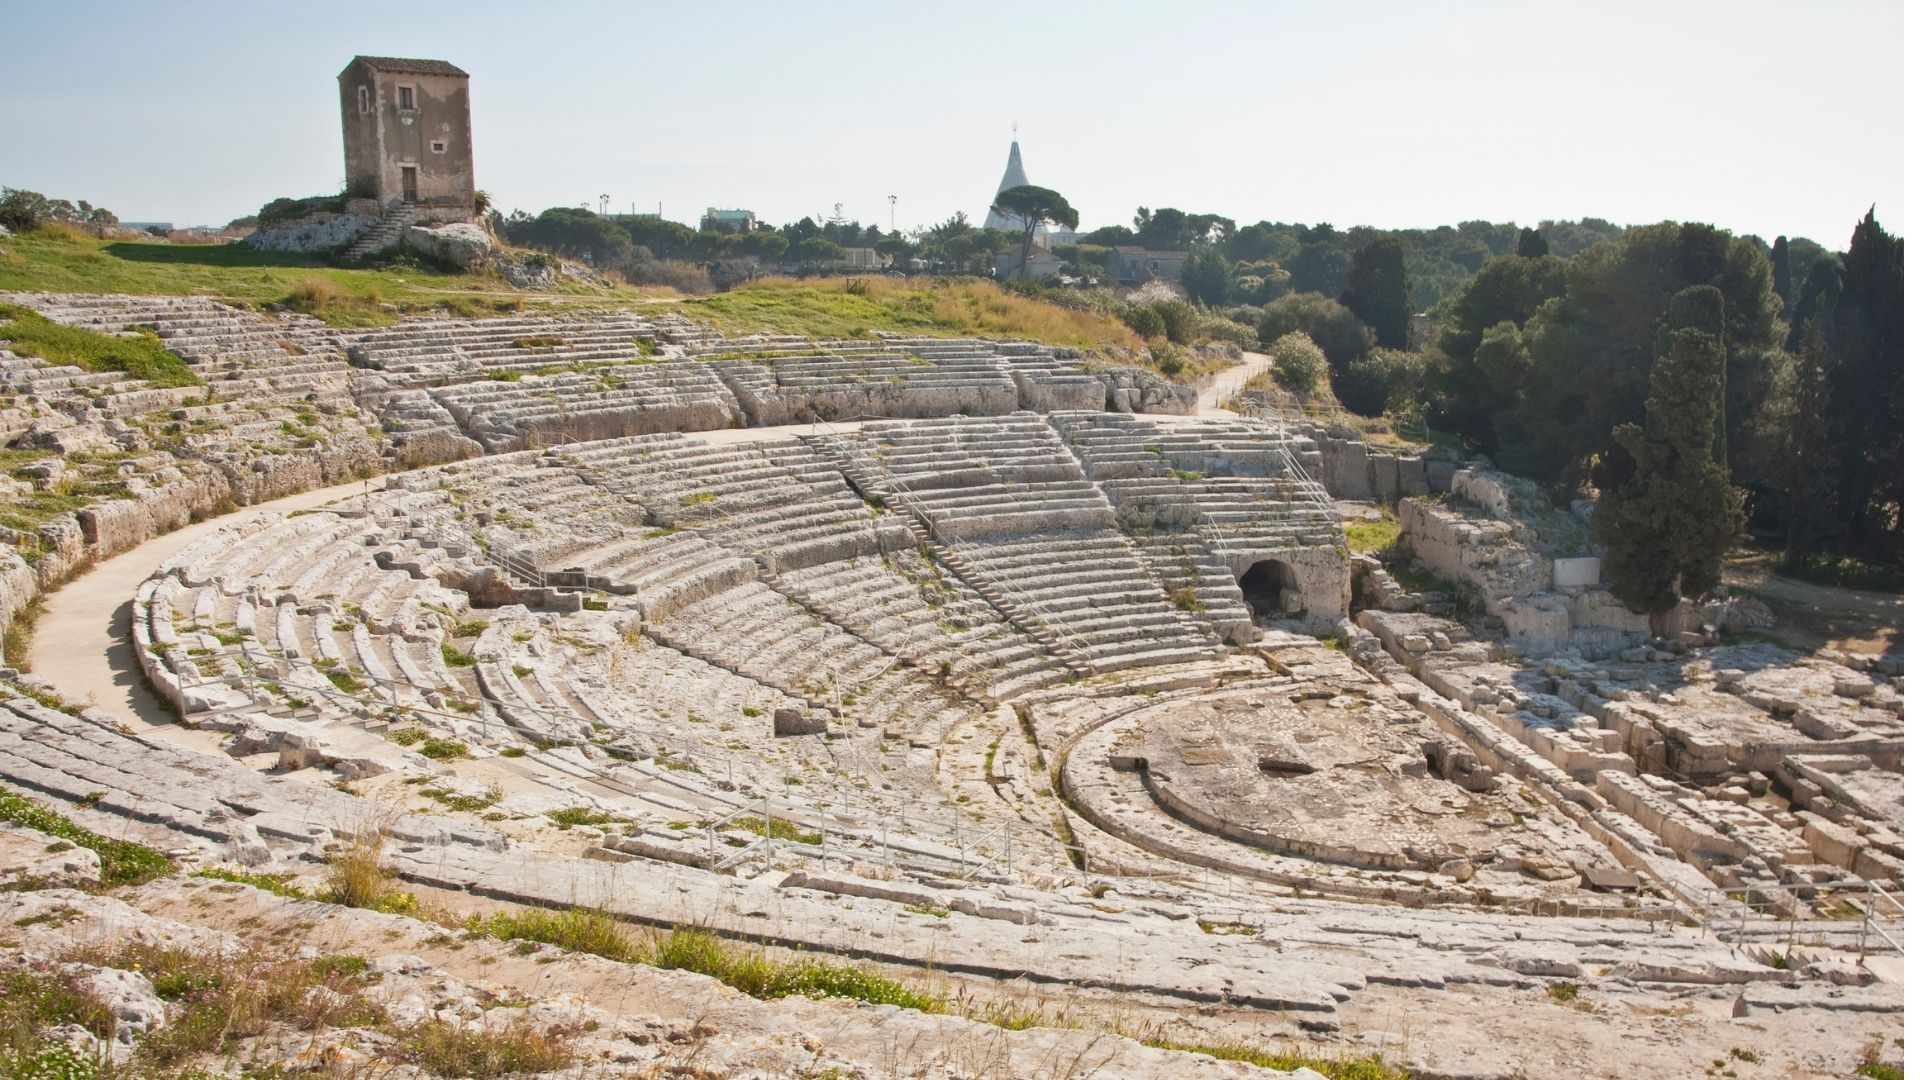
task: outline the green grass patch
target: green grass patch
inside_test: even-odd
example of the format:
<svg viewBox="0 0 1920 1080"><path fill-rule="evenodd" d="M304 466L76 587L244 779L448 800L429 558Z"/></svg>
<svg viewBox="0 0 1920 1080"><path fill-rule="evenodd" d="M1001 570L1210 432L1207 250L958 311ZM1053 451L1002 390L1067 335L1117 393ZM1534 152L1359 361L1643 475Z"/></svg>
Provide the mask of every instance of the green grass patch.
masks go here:
<svg viewBox="0 0 1920 1080"><path fill-rule="evenodd" d="M147 331L123 337L62 325L20 306L0 304L0 337L15 354L37 357L54 364L72 365L92 372L115 371L162 386L190 386L202 384L185 360L166 351L159 338Z"/></svg>
<svg viewBox="0 0 1920 1080"><path fill-rule="evenodd" d="M44 596L36 596L18 611L0 634L0 662L23 671L30 670L29 655L38 620L45 612Z"/></svg>
<svg viewBox="0 0 1920 1080"><path fill-rule="evenodd" d="M462 668L474 666L477 662L476 658L470 653L462 651L451 645L443 642L439 648L444 662L450 667Z"/></svg>
<svg viewBox="0 0 1920 1080"><path fill-rule="evenodd" d="M731 944L703 928L677 927L654 948L648 962L657 967L703 973L756 998L771 999L797 995L813 998L843 998L937 1013L947 1012L947 1002L942 998L860 968L812 959L782 960L763 950Z"/></svg>
<svg viewBox="0 0 1920 1080"><path fill-rule="evenodd" d="M465 744L456 740L437 738L427 738L419 744L417 752L430 759L440 761L453 760L469 756L469 751Z"/></svg>
<svg viewBox="0 0 1920 1080"><path fill-rule="evenodd" d="M1436 591L1451 591L1452 584L1422 563L1410 558L1400 558L1383 561L1384 567L1406 593L1422 593Z"/></svg>
<svg viewBox="0 0 1920 1080"><path fill-rule="evenodd" d="M1349 551L1353 553L1368 553L1383 550L1397 543L1402 527L1396 518L1387 518L1377 521L1347 523L1343 527Z"/></svg>
<svg viewBox="0 0 1920 1080"><path fill-rule="evenodd" d="M562 911L529 908L510 912L497 912L484 918L476 915L469 918L465 929L504 941L530 941L628 963L646 963L651 955L647 944L624 925L604 912L578 908Z"/></svg>
<svg viewBox="0 0 1920 1080"><path fill-rule="evenodd" d="M1799 565L1782 564L1776 569L1780 576L1811 584L1857 590L1896 593L1904 592L1902 568L1839 556L1819 555Z"/></svg>
<svg viewBox="0 0 1920 1080"><path fill-rule="evenodd" d="M101 859L101 884L110 886L138 884L172 873L175 868L173 862L160 852L130 841L108 839L79 826L63 816L31 800L6 792L0 792L0 819L93 850Z"/></svg>
<svg viewBox="0 0 1920 1080"><path fill-rule="evenodd" d="M564 830L579 826L599 826L630 823L630 819L584 806L576 806L549 811L545 815L557 828Z"/></svg>
<svg viewBox="0 0 1920 1080"><path fill-rule="evenodd" d="M305 900L314 898L308 892L290 883L293 874L263 874L238 871L217 867L208 867L195 870L189 876L251 886L284 898Z"/></svg>
<svg viewBox="0 0 1920 1080"><path fill-rule="evenodd" d="M305 305L334 325L376 325L392 323L403 314L435 311L476 318L520 311L526 302L492 275L447 272L426 266L399 266L383 269L335 269L320 257L254 250L238 244L174 244L139 241L105 241L61 230L42 229L7 239L0 260L0 291L49 291L151 295L199 295L246 306ZM594 286L567 281L541 292L542 309L606 310L633 303L643 295L635 290Z"/></svg>
<svg viewBox="0 0 1920 1080"><path fill-rule="evenodd" d="M111 1039L116 1021L112 1008L94 993L82 988L74 976L20 969L0 973L0 1075L39 1080L89 1080L103 1073L103 1062L74 1052L55 1031L75 1024L101 1039Z"/></svg>
<svg viewBox="0 0 1920 1080"><path fill-rule="evenodd" d="M355 692L365 688L365 684L347 672L332 670L324 671L325 676L334 687L342 692L349 693Z"/></svg>
<svg viewBox="0 0 1920 1080"><path fill-rule="evenodd" d="M793 823L780 817L766 818L736 819L722 827L720 831L745 832L778 840L809 845L820 845L823 839L820 833L804 831Z"/></svg>
<svg viewBox="0 0 1920 1080"><path fill-rule="evenodd" d="M1285 1072L1305 1068L1316 1070L1331 1080L1409 1080L1409 1073L1387 1064L1377 1055L1342 1057L1323 1057L1290 1050L1274 1050L1246 1042L1188 1043L1143 1037L1142 1044L1157 1048L1199 1054L1222 1060L1246 1063L1262 1068Z"/></svg>

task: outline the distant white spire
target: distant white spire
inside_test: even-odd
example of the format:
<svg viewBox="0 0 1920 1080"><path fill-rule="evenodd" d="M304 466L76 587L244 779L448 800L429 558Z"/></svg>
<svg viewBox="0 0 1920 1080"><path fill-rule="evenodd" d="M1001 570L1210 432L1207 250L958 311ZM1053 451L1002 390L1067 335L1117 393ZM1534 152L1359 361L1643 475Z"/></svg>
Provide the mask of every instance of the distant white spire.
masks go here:
<svg viewBox="0 0 1920 1080"><path fill-rule="evenodd" d="M1011 145L1006 169L995 195L1012 187L1029 185L1029 181L1024 171L1017 135L1017 122L1014 126L1015 137ZM1024 219L1014 215L1003 214L990 206L984 222L984 228L1000 230L1022 231L1027 227Z"/></svg>

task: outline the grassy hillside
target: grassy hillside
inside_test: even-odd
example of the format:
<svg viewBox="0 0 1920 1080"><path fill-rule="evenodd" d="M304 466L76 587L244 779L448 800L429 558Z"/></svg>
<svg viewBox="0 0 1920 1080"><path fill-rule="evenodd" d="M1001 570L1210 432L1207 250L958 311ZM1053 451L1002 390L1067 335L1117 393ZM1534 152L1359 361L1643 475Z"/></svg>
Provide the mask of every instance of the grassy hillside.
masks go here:
<svg viewBox="0 0 1920 1080"><path fill-rule="evenodd" d="M441 309L474 316L516 310L529 301L604 303L612 291L579 286L551 294L518 294L494 276L443 272L421 267L393 267L369 270L332 268L320 259L287 254L259 252L240 246L104 241L66 230L45 228L0 241L0 290L206 296L251 307L273 303L311 312L336 325L371 325L394 321L401 314Z"/></svg>
<svg viewBox="0 0 1920 1080"><path fill-rule="evenodd" d="M567 285L548 292L516 291L492 274L449 273L417 266L340 270L314 258L256 251L235 245L188 245L98 240L70 230L44 229L0 241L0 290L206 296L245 306L277 305L315 315L339 326L380 325L409 313L442 311L471 316L564 309L677 310L731 335L758 332L844 337L886 332L937 336L1017 337L1085 348L1141 345L1140 338L1114 318L1064 308L1008 292L989 282L867 278L765 279L748 288L704 297L684 297L653 287Z"/></svg>
<svg viewBox="0 0 1920 1080"><path fill-rule="evenodd" d="M819 336L858 337L875 330L941 336L1016 337L1087 348L1103 345L1138 346L1143 341L1115 318L1063 308L1009 292L989 282L977 280L917 280L872 277L853 279L764 279L748 288L682 301L676 304L690 316L714 324L725 333L772 332Z"/></svg>

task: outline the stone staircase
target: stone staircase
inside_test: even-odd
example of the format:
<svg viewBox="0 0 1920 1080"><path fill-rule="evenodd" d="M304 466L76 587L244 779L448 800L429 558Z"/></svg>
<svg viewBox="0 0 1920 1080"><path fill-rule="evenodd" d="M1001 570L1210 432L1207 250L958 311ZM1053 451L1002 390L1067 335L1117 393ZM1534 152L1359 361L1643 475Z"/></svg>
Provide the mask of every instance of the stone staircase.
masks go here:
<svg viewBox="0 0 1920 1080"><path fill-rule="evenodd" d="M388 208L376 224L352 244L343 255L341 261L348 263L359 262L397 245L405 229L419 220L420 212L416 206L405 203L398 203Z"/></svg>

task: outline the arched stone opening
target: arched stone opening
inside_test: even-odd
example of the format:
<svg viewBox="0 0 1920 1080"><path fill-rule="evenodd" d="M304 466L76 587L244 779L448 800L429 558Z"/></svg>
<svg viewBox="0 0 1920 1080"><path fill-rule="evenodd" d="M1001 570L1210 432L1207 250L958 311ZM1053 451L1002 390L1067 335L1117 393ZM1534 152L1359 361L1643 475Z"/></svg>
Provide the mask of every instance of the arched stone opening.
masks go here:
<svg viewBox="0 0 1920 1080"><path fill-rule="evenodd" d="M1289 617L1301 614L1305 611L1305 601L1300 589L1298 580L1292 568L1278 560L1268 559L1254 562L1238 580L1244 598L1254 617L1259 620L1275 617Z"/></svg>

